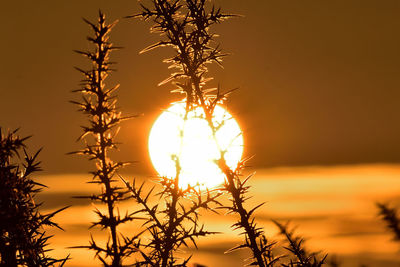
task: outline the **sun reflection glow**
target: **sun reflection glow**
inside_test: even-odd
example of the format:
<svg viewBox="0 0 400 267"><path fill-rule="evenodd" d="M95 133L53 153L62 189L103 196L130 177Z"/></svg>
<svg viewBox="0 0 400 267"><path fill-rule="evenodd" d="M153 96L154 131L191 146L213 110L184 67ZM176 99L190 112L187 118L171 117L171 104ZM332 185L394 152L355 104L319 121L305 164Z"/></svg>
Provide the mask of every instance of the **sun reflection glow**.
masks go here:
<svg viewBox="0 0 400 267"><path fill-rule="evenodd" d="M176 176L176 160L173 159L177 157L181 168L179 179L179 186L183 188L189 185L194 186L198 184L202 187L211 188L224 183L224 175L215 162L220 158L220 151L225 151L224 157L228 165L231 169L235 169L242 156L243 148L243 138L242 133L238 124L232 116L222 106L216 106L213 118L214 125L218 126L216 133L216 138L213 137L212 131L204 117L204 113L202 109L198 108L188 113L186 121L184 118L186 112L184 103L180 102L173 104L158 117L151 130L149 138L149 151L151 160L155 168L159 175L174 179Z"/></svg>

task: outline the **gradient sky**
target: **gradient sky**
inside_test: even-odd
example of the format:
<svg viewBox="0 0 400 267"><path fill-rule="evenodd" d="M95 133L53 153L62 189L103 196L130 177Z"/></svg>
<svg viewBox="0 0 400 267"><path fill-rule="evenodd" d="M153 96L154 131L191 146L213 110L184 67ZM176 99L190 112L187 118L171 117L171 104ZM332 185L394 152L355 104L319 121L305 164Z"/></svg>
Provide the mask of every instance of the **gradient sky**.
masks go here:
<svg viewBox="0 0 400 267"><path fill-rule="evenodd" d="M244 15L244 18L233 19L212 29L221 35L220 41L223 49L233 54L225 60L225 69L212 68L211 73L224 89L241 87L231 98L228 106L244 130L246 155L255 155L251 162L254 167L289 165L324 165L384 162L400 162L400 126L399 122L400 108L400 2L396 0L279 1L261 0L218 0L217 4L227 11ZM31 151L44 147L41 157L44 169L49 173L84 172L90 169L83 160L64 154L80 147L75 141L85 120L68 101L79 97L69 92L78 87L81 76L72 66L86 67L86 61L71 50L89 48L86 38L90 30L80 18L96 19L98 8L102 9L111 21L139 11L138 1L75 0L65 1L6 1L2 2L0 21L2 28L0 47L2 54L0 68L0 126L6 129L20 127L22 135L34 135L29 143ZM157 87L158 83L168 76L167 64L160 62L172 52L166 49L139 55L139 51L160 38L149 32L149 24L138 20L121 19L111 36L113 42L124 49L114 53L112 59L118 62L118 70L109 80L109 86L120 82L119 103L124 114L144 114L140 117L123 124L119 137L122 144L118 158L138 162L130 170L142 173L152 172L147 150L147 137L152 123L164 107L182 96L169 94L170 85Z"/></svg>

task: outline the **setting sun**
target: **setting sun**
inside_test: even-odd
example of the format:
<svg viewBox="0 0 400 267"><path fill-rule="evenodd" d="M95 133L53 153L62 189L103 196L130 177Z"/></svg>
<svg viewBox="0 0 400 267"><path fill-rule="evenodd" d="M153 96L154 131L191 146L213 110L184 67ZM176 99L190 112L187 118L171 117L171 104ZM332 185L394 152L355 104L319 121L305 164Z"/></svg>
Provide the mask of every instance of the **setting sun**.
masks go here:
<svg viewBox="0 0 400 267"><path fill-rule="evenodd" d="M118 1L26 1L2 1L2 55L0 104L0 267L66 266L71 267L122 266L197 267L311 267L400 267L400 64L400 0L332 1L156 0Z"/></svg>
<svg viewBox="0 0 400 267"><path fill-rule="evenodd" d="M151 160L155 168L159 175L174 178L176 177L176 162L175 157L179 159L181 169L179 177L179 183L180 187L193 186L198 184L202 187L212 188L224 182L224 175L220 170L216 163L220 156L220 151L225 151L225 159L228 165L231 169L235 169L242 156L243 148L243 140L242 133L238 124L232 116L222 106L216 106L213 119L215 124L218 128L215 140L213 137L212 131L204 117L204 113L202 109L198 108L188 113L186 121L185 118L185 103L179 102L173 104L158 117L151 130L149 138L149 151Z"/></svg>

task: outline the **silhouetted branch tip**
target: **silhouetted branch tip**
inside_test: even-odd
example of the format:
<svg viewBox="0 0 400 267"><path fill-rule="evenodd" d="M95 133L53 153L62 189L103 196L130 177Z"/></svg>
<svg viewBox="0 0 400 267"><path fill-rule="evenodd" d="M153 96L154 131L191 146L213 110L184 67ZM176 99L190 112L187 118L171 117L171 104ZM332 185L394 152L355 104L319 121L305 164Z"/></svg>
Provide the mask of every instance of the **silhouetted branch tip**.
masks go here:
<svg viewBox="0 0 400 267"><path fill-rule="evenodd" d="M379 215L386 224L387 227L389 231L393 234L394 238L394 240L399 241L400 239L400 218L398 214L398 210L395 208L390 208L388 204L384 203L376 203L377 206L379 210Z"/></svg>

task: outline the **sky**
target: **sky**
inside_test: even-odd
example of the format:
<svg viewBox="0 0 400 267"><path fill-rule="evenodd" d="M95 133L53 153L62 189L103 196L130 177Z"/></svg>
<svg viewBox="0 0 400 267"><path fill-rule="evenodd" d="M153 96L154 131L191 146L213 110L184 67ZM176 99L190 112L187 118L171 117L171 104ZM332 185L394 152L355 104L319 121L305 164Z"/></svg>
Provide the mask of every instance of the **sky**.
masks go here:
<svg viewBox="0 0 400 267"><path fill-rule="evenodd" d="M211 30L221 35L219 40L224 51L231 53L224 63L224 69L212 67L209 72L224 89L240 88L231 97L228 103L229 111L236 117L244 132L245 156L255 156L249 163L254 167L326 165L374 163L400 163L400 126L398 119L400 112L400 49L400 2L396 0L281 1L259 0L217 0L216 4L222 6L223 10L244 16L224 22ZM84 160L65 154L83 146L75 140L81 133L79 126L85 124L85 117L68 101L80 99L70 91L78 88L81 76L73 67L88 67L87 62L72 51L90 49L86 37L91 31L82 20L82 16L94 22L99 8L103 10L110 21L120 20L111 35L111 41L124 49L114 53L111 59L118 62L117 70L108 81L110 86L120 83L119 106L125 115L141 114L136 118L123 124L118 139L122 144L116 159L137 162L128 170L139 173L153 173L147 150L147 139L152 124L159 114L173 101L179 100L183 96L170 94L171 85L158 87L157 84L170 74L162 60L173 52L166 48L139 55L140 50L158 40L159 36L149 33L150 24L142 21L122 18L140 11L137 0L122 1L91 0L51 1L6 1L2 2L0 17L2 28L0 47L2 63L0 67L0 125L4 130L21 127L20 135L34 135L28 143L31 152L42 147L41 159L46 173L82 173L91 169Z"/></svg>
<svg viewBox="0 0 400 267"><path fill-rule="evenodd" d="M400 167L400 126L398 119L400 112L400 51L400 2L396 0L341 0L329 1L307 0L215 0L225 11L243 15L212 28L217 33L223 50L231 54L224 62L224 68L210 67L210 73L224 89L239 88L228 101L229 112L234 115L244 132L245 156L254 156L249 163L258 173L251 180L255 202L268 201L266 207L259 211L256 218L272 238L276 232L269 220L292 221L299 233L309 239L307 247L339 255L345 266L356 266L368 260L369 266L398 266L398 245L390 241L390 236L377 216L375 201L388 201L399 207L400 199L398 190ZM33 135L28 142L30 153L43 147L40 157L44 171L41 180L52 189L39 194L39 202L44 201L44 208L50 211L68 204L74 205L58 217L66 232L54 231L55 253L61 257L70 252L65 247L85 243L88 239L87 227L93 219L92 205L70 197L93 191L82 174L94 168L91 162L65 153L79 149L84 144L75 142L87 120L69 101L80 99L70 91L79 88L81 76L73 67L88 68L88 62L72 51L90 49L86 36L92 33L81 17L95 21L100 7L110 21L119 20L111 35L111 42L125 48L112 54L112 60L118 62L117 70L108 80L109 87L120 83L118 103L123 114L140 116L122 124L118 139L122 143L115 159L137 162L126 170L145 176L154 174L147 150L147 140L153 122L172 101L180 100L182 96L169 93L172 85L156 86L170 74L167 65L161 62L173 52L163 48L139 55L139 51L160 39L149 31L150 24L142 21L122 18L140 11L137 0L5 1L0 11L2 30L0 46L2 63L0 67L0 125L3 130L19 128L22 136ZM226 228L234 221L226 216L217 218L204 216L211 229L227 231L224 235L204 245L197 256L234 266L244 257L226 256L221 253L234 245L238 238ZM73 251L70 266L93 266L92 256L86 251Z"/></svg>
<svg viewBox="0 0 400 267"><path fill-rule="evenodd" d="M263 227L270 242L277 241L280 248L284 244L277 228L270 220L273 219L283 223L290 221L290 228L295 230L296 234L306 238L305 245L308 251L318 251L329 254L328 263L330 258L336 256L342 267L353 267L365 264L369 267L399 267L400 258L398 242L393 242L392 235L385 229L384 224L377 216L376 201L389 201L393 204L400 205L399 181L400 165L350 165L344 166L301 167L270 168L258 172L249 182L252 198L247 203L247 207L254 206L267 200L266 204L256 212L257 225ZM73 205L55 217L65 231L53 228L46 228L47 233L54 236L50 240L53 256L60 258L70 254L72 259L65 266L72 267L87 267L98 266L99 262L93 259L93 253L85 249L70 249L69 247L87 244L91 233L97 243L106 238L106 232L95 228L87 229L96 218L92 204L87 200L71 198L72 195L86 195L98 190L98 185L82 183L82 174L49 174L41 177L39 181L51 188L39 194L37 200L44 203L44 212L49 212L68 205ZM223 253L227 250L241 243L242 237L239 230L235 231L230 227L238 218L231 214L218 215L212 212L201 212L200 218L207 230L221 233L207 238L198 238L198 251L182 249L193 254L189 267L194 267L194 262L210 267L227 267L244 266L245 259L249 257L248 251L242 250L232 253ZM138 232L138 227L142 224L136 220L121 226L120 231L130 237ZM139 208L129 200L118 205L121 212ZM225 204L228 199L222 197L218 200ZM97 203L96 208L105 209ZM144 190L148 190L150 186L148 183ZM151 203L159 201L156 197ZM284 252L275 252L279 255Z"/></svg>

